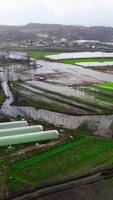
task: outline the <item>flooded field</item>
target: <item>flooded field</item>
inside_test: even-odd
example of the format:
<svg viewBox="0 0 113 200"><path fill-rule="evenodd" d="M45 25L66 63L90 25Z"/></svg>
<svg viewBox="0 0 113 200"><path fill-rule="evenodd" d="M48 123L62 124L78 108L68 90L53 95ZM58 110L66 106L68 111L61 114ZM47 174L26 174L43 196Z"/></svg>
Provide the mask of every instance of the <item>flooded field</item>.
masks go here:
<svg viewBox="0 0 113 200"><path fill-rule="evenodd" d="M3 57L12 59L21 60L19 59L26 60L27 58L27 53L23 52L15 52L11 51L13 52L6 51L2 51L2 53L0 50L0 57Z"/></svg>
<svg viewBox="0 0 113 200"><path fill-rule="evenodd" d="M84 69L83 67L60 63L54 62L45 61L39 60L41 61L37 61L37 65L39 65L42 67L39 67L35 70L29 70L25 72L26 76L30 74L32 74L34 79L32 80L37 80L37 78L42 78L45 80L50 81L55 83L59 83L65 85L81 84L94 83L103 81L112 81L113 79L113 74L108 74L90 70L92 69Z"/></svg>
<svg viewBox="0 0 113 200"><path fill-rule="evenodd" d="M66 177L77 177L78 182L79 172L81 178L81 169L83 169L82 175L88 175L95 170L110 166L112 159L112 150L113 144L112 140L107 140L113 138L113 81L113 75L95 71L78 66L45 61L41 60L37 61L35 59L35 67L33 64L34 60L32 60L30 64L13 64L9 66L0 67L0 82L6 98L0 109L0 113L13 118L18 119L22 118L27 120L31 123L42 123L45 129L49 129L53 125L59 129L60 138L55 145L54 141L47 143L51 146L46 146L48 144L42 144L42 150L40 144L32 144L28 147L22 146L17 147L17 153L12 154L15 158L9 157L11 151L7 151L8 158L10 158L11 164L10 170L8 171L9 179L8 185L11 195L16 195L24 191L28 194L28 190L35 190L37 186L41 187L46 186L47 181L52 184L54 180L61 181L60 177L65 177L64 171L66 171ZM45 172L45 163L46 162L47 169ZM13 151L16 151L15 145ZM50 158L54 156L55 160ZM47 178L47 170L49 175ZM102 154L102 159L99 158ZM55 175L53 173L55 168ZM106 137L106 139L100 137ZM48 149L44 149L45 146Z"/></svg>
<svg viewBox="0 0 113 200"><path fill-rule="evenodd" d="M84 88L80 86L75 87L72 85L76 85L101 82L108 81L113 81L113 75L100 72L93 71L90 69L85 69L79 66L75 66L53 62L43 61L44 60L37 61L35 60L36 64L35 68L31 66L17 64L17 65L6 66L0 68L0 79L2 82L2 86L6 96L8 97L1 108L1 113L3 113L12 116L16 116L20 115L24 117L24 116L28 116L34 119L44 120L59 126L67 128L75 128L85 120L94 121L95 119L99 119L95 121L103 121L103 119L112 119L112 115L109 116L95 117L94 114L99 113L99 114L108 113L110 114L112 110L112 102L107 101L103 101L99 99L95 100L95 96L90 94L84 90ZM8 85L8 81L16 81L19 80L26 81L21 85L22 91L21 89L22 95L26 96L28 99L32 96L37 102L42 101L43 96L43 101L52 105L57 105L66 109L67 115L59 112L47 110L46 109L38 108L37 109L32 106L26 107L28 106L10 106L14 101L14 97ZM85 116L81 117L69 115L69 110L71 110L72 114L78 115L90 115L89 117ZM93 114L91 117L91 113Z"/></svg>
<svg viewBox="0 0 113 200"><path fill-rule="evenodd" d="M27 81L27 83L31 84L33 86L43 88L51 91L54 92L62 94L69 96L76 96L83 97L85 95L84 92L85 91L82 91L76 88L77 89L73 88L75 87L63 85L58 83L53 83L50 81L51 82L44 81L40 81L36 80L38 81Z"/></svg>

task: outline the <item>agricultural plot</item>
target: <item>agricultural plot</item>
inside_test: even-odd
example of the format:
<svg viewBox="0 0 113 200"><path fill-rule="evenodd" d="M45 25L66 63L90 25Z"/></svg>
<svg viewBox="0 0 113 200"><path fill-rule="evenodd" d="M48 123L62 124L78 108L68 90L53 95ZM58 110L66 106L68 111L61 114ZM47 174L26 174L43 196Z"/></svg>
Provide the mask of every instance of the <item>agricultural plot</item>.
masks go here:
<svg viewBox="0 0 113 200"><path fill-rule="evenodd" d="M28 105L37 108L43 108L41 109L56 111L56 112L69 114L76 115L97 114L109 114L113 113L113 97L109 94L103 94L98 91L98 93L95 89L95 92L91 90L90 86L84 86L86 87L80 86L75 88L65 86L63 91L63 87L60 85L55 85L48 82L41 82L37 81L33 82L22 82L16 81L11 84L12 89L14 93L17 98L16 99L18 104L21 105L21 102L24 99L24 105L26 106ZM24 96L22 100L19 97L21 93L21 98Z"/></svg>
<svg viewBox="0 0 113 200"><path fill-rule="evenodd" d="M99 168L99 170L106 169L111 167L113 163L113 144L112 140L103 139L98 137L91 136L83 133L80 137L75 137L71 142L71 140L58 145L45 151L43 151L32 157L22 161L16 163L11 166L9 175L10 179L9 189L12 191L17 191L22 190L22 185L26 186L25 189L34 189L35 187L46 186L49 184L57 184L58 182L62 182L66 180L70 180L72 177L77 178L97 172Z"/></svg>
<svg viewBox="0 0 113 200"><path fill-rule="evenodd" d="M74 63L77 65L87 69L90 69L102 72L105 72L110 74L113 73L113 61L107 61L107 60L103 62L99 61L101 62L80 62Z"/></svg>
<svg viewBox="0 0 113 200"><path fill-rule="evenodd" d="M50 55L45 57L51 60L59 62L61 63L75 65L77 69L77 66L89 69L91 69L103 72L109 72L113 71L113 55L112 53L98 52L78 52L74 53L61 53L57 55Z"/></svg>
<svg viewBox="0 0 113 200"><path fill-rule="evenodd" d="M14 95L14 102L10 106L13 110L13 105L21 110L21 107L25 117L30 116L25 114L24 108L30 110L31 106L36 112L36 116L41 114L37 111L45 111L44 114L48 111L47 116L54 114L58 114L59 122L60 131L62 126L61 140L58 140L58 143L51 142L50 146L41 149L37 149L37 152L31 151L25 153L25 148L30 149L34 146L39 148L36 143L32 143L31 146L27 143L26 145L14 145L13 152L9 153L8 149L0 148L2 154L7 153L6 158L8 162L9 171L8 172L8 187L10 194L26 191L28 193L30 190L60 183L73 179L81 179L85 176L89 177L91 174L99 172L104 169L110 169L113 165L113 141L99 137L108 135L104 135L103 130L111 134L111 139L113 135L113 128L112 115L107 116L102 114L113 114L113 83L104 81L113 80L113 75L98 72L81 67L72 65L67 65L62 63L43 61L36 61L36 65L40 66L36 69L32 69L26 70L24 75L27 77L27 75L35 77L32 82L29 77L28 81L13 81L10 83L11 89ZM76 123L78 127L82 124L84 127L80 130L63 130L67 127L62 125L65 117L70 120L72 124ZM101 62L102 59L99 53L98 57L90 58L84 58L90 61L93 62ZM111 55L109 53L109 59L106 54L102 61L112 61ZM45 57L46 51L43 55L39 52L33 57L37 56L37 58ZM2 170L2 163L0 163L0 170ZM44 81L39 81L42 76ZM47 119L48 122L53 123L53 122ZM88 130L93 126L94 124L92 130ZM99 132L102 128L102 131L99 135ZM55 121L57 121L56 115L55 116ZM101 116L103 119L100 120ZM42 146L47 144L44 143ZM53 74L53 79L51 78ZM98 134L96 134L97 130Z"/></svg>
<svg viewBox="0 0 113 200"><path fill-rule="evenodd" d="M113 58L78 58L76 59L67 59L61 60L62 63L71 64L81 64L81 66L85 66L85 67L90 65L95 66L95 63L98 63L100 65L104 65L102 64L106 65L111 64L112 66L113 62Z"/></svg>
<svg viewBox="0 0 113 200"><path fill-rule="evenodd" d="M42 51L31 51L31 57L35 59L44 59L45 57L45 56L57 54L56 52L54 53L55 52Z"/></svg>
<svg viewBox="0 0 113 200"><path fill-rule="evenodd" d="M104 82L110 80L108 81L112 81L113 79L113 74L109 74L102 72L92 70L87 68L83 68L82 66L77 66L70 64L61 63L57 62L50 62L46 60L39 60L37 61L36 62L37 66L39 66L38 68L34 70L32 69L25 71L25 76L31 76L31 80L36 80L40 78L42 79L40 80L45 80L50 81L55 83L59 83L65 85L80 84L96 83L101 81Z"/></svg>
<svg viewBox="0 0 113 200"><path fill-rule="evenodd" d="M102 82L104 83L100 83L96 85L98 87L104 89L111 90L109 91L113 90L113 82Z"/></svg>
<svg viewBox="0 0 113 200"><path fill-rule="evenodd" d="M109 104L110 104L112 108L113 104L113 82L102 82L104 83L94 84L92 85L87 87L83 87L83 89L85 89L85 91L89 93L89 95L94 97L94 99L98 101L99 99L102 103Z"/></svg>
<svg viewBox="0 0 113 200"><path fill-rule="evenodd" d="M8 185L9 181L5 181L9 179L8 178L9 169L11 164L16 162L18 159L18 161L23 158L26 159L26 155L25 151L27 151L31 153L27 154L27 158L30 155L34 155L32 151L34 151L30 149L33 149L38 146L36 146L37 142L42 143L43 143L43 148L45 147L46 149L45 141L47 142L51 142L52 140L53 144L57 138L57 140L59 139L59 135L58 131L54 130L52 132L50 131L43 131L43 127L41 125L29 126L28 127L28 123L25 121L17 121L13 122L10 122L0 123L0 128L1 126L0 133L0 181L0 192L6 193L3 188L8 188ZM0 200L1 198L1 193L0 195ZM28 140L26 139L29 138Z"/></svg>

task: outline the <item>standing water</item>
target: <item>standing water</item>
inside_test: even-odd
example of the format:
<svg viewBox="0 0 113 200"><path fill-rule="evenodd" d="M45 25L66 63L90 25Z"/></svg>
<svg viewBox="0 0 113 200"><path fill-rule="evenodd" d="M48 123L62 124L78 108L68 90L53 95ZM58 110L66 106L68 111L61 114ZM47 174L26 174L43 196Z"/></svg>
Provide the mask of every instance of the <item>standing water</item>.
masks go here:
<svg viewBox="0 0 113 200"><path fill-rule="evenodd" d="M0 111L5 114L10 115L15 117L19 115L21 115L21 113L18 107L14 106L11 106L11 103L13 103L14 99L13 95L9 87L8 82L4 81L3 83L2 81L2 87L6 96L6 99L2 106Z"/></svg>
<svg viewBox="0 0 113 200"><path fill-rule="evenodd" d="M93 125L96 124L97 127L98 125L98 128L105 127L105 128L110 126L112 122L113 116L111 115L107 116L101 115L103 116L80 116L82 117L68 115L64 114L41 109L36 109L32 107L28 107L14 106L10 105L13 103L14 99L12 92L8 84L8 81L15 80L29 80L35 78L35 75L37 71L37 69L35 69L31 71L28 70L29 73L24 74L23 72L26 67L21 65L19 70L19 65L13 67L11 66L7 68L8 67L1 68L0 75L0 79L2 82L2 87L6 96L7 97L0 110L1 113L14 117L16 117L19 115L26 117L32 118L36 120L41 120L46 121L53 124L57 126L61 126L65 128L74 129L78 127L82 122L87 121ZM49 64L47 67L49 66L49 70L52 67L50 62ZM40 74L42 69L43 68L45 69L45 67L39 68ZM44 64L42 60L42 66ZM57 65L56 62L55 65ZM60 65L59 63L58 66Z"/></svg>

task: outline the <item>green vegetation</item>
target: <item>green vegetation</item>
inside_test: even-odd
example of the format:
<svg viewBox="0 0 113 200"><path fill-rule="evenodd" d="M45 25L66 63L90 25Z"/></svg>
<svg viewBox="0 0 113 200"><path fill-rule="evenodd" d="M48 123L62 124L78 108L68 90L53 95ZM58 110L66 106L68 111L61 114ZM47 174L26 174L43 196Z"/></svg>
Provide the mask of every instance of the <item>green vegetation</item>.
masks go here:
<svg viewBox="0 0 113 200"><path fill-rule="evenodd" d="M86 62L104 62L113 61L113 58L79 58L75 59L70 59L60 60L60 62L68 64L72 64Z"/></svg>
<svg viewBox="0 0 113 200"><path fill-rule="evenodd" d="M73 177L76 178L94 173L102 170L103 169L107 169L113 167L113 141L99 137L93 135L93 131L87 129L87 126L83 126L77 130L68 130L64 132L66 139L53 147L49 147L48 149L39 151L38 154L26 156L21 156L21 158L15 158L15 161L10 167L9 175L10 181L9 187L10 191L16 191L18 192L29 188L33 189L37 187L45 186L48 184L52 184L64 181ZM15 94L20 94L20 90L22 95L24 94L24 98L25 102L30 101L35 106L38 95L44 98L50 98L53 106L52 101L57 100L59 104L59 97L66 98L85 105L89 107L94 107L94 109L99 109L103 112L109 113L113 111L113 108L111 104L113 104L113 89L112 91L113 83L111 82L106 82L97 84L93 84L90 86L84 86L78 87L85 92L84 98L62 95L59 93L53 92L44 88L37 87L27 83L20 81L15 81L17 82L12 82L11 86ZM22 148L22 146L19 146L14 149ZM35 97L35 102L31 99ZM28 93L25 93L26 89ZM112 124L110 128L112 130ZM30 100L30 95L32 97ZM45 101L43 105L45 105ZM102 104L104 101L104 105Z"/></svg>
<svg viewBox="0 0 113 200"><path fill-rule="evenodd" d="M0 85L0 105L2 105L6 98L4 93Z"/></svg>
<svg viewBox="0 0 113 200"><path fill-rule="evenodd" d="M9 163L9 192L21 192L25 190L29 191L30 189L34 189L38 187L46 186L49 184L59 183L74 178L79 178L83 176L87 176L93 173L95 173L104 169L110 169L113 165L113 141L96 136L93 135L93 131L88 129L86 123L77 130L63 130L61 135L61 139L56 145L40 150L40 149L36 152L31 152L27 154L22 154L17 156L17 151L19 151L36 144L34 143L22 145L15 145L13 151L8 150L8 148L4 148L0 147L0 154L3 156L6 152L6 158ZM15 97L15 105L22 105L32 106L36 108L41 108L62 113L71 114L77 115L82 110L88 113L92 114L108 114L113 113L113 82L106 82L97 84L93 84L89 86L81 86L74 88L80 91L80 96L64 94L57 92L41 87L32 85L23 81L15 81L10 84ZM85 59L73 59L60 61L69 64L74 64L77 62L94 62L113 61L113 58L89 58ZM44 59L46 55L53 55L53 52L35 51L31 52L33 58ZM5 99L3 92L1 90L0 97L0 104L2 104ZM47 129L51 128L54 125L40 122L45 125ZM37 124L37 121L30 120L30 124L31 123ZM3 162L0 162L0 171L3 166ZM110 129L113 132L113 124L112 122ZM78 111L75 111L77 107ZM81 95L82 91L84 93Z"/></svg>
<svg viewBox="0 0 113 200"><path fill-rule="evenodd" d="M9 160L11 161L9 173L9 188L10 192L21 192L25 190L32 189L39 187L43 187L47 185L65 181L65 180L69 180L73 178L77 178L89 175L96 172L100 171L103 169L107 169L112 167L113 163L113 141L99 137L93 135L93 131L88 129L84 123L78 130L65 130L64 134L66 137L66 141L60 141L60 143L48 148L49 149L38 151L38 154L23 155L16 157L14 160L8 155ZM19 147L22 149L22 146Z"/></svg>
<svg viewBox="0 0 113 200"><path fill-rule="evenodd" d="M36 164L43 160L47 159L56 155L57 154L61 153L69 149L71 149L71 148L81 144L82 142L83 144L83 138L80 139L76 141L71 142L67 142L64 144L59 146L45 151L40 153L40 154L37 155L28 159L29 160L25 160L15 164L16 169L21 169L34 165L32 164Z"/></svg>
<svg viewBox="0 0 113 200"><path fill-rule="evenodd" d="M97 98L95 99L101 100L105 102L113 104L113 97L109 98L111 97L107 97L104 95L98 95L94 97Z"/></svg>
<svg viewBox="0 0 113 200"><path fill-rule="evenodd" d="M97 86L100 86L113 88L113 82L101 82L103 83L98 83Z"/></svg>
<svg viewBox="0 0 113 200"><path fill-rule="evenodd" d="M46 57L44 56L59 54L57 52L53 52L43 51L31 51L31 57L35 59L44 59Z"/></svg>
<svg viewBox="0 0 113 200"><path fill-rule="evenodd" d="M94 103L96 100L97 104L97 106L100 101L101 106L104 106L101 104L105 104L104 105L105 106L109 108L111 108L112 111L113 107L112 104L113 106L113 82L100 82L102 83L94 84L89 86L81 87L82 91L83 89L84 91L87 95L87 97L88 95L90 99L91 98Z"/></svg>
<svg viewBox="0 0 113 200"><path fill-rule="evenodd" d="M88 136L86 130L86 135L82 134L81 135L76 137L72 140L65 142L64 142L53 148L53 147L45 151L43 151L32 157L22 161L15 163L11 168L10 174L11 180L10 178L11 184L16 181L19 185L26 184L29 188L29 184L32 188L45 184L50 183L57 183L58 181L62 181L66 179L66 178L75 177L75 178L83 175L87 175L89 174L105 168L110 168L113 163L113 141L96 137L90 135ZM75 132L77 135L76 131Z"/></svg>
<svg viewBox="0 0 113 200"><path fill-rule="evenodd" d="M0 104L2 104L5 100L6 99L4 95L0 95Z"/></svg>

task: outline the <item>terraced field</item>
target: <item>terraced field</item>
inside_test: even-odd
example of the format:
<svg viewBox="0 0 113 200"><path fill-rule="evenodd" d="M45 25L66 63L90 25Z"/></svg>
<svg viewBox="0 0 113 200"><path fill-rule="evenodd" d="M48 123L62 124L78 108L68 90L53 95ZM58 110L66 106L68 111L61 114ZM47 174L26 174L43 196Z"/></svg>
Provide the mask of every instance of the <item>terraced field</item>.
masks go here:
<svg viewBox="0 0 113 200"><path fill-rule="evenodd" d="M35 111L36 116L41 117L38 119L43 120L41 113L37 111L43 111L46 116L44 120L53 124L60 127L61 132L61 137L57 144L51 147L35 152L31 152L27 154L17 154L15 153L29 147L26 145L14 146L13 157L7 157L11 162L9 165L9 180L8 185L9 191L14 195L16 192L29 191L38 187L43 187L60 183L74 179L78 180L84 176L88 176L100 172L104 169L108 170L112 168L113 164L113 141L101 137L99 136L113 138L113 128L112 115L109 114L113 114L113 82L102 82L104 81L113 80L113 76L109 74L97 72L92 70L83 68L78 66L66 65L62 63L51 62L45 61L36 61L37 69L30 69L23 72L25 77L29 76L28 81L12 81L10 84L14 97L14 103L12 99L7 107L14 109L13 104L23 115L21 116L33 116L28 113ZM113 58L86 58L85 61L89 62L102 61L113 61ZM32 57L40 59L41 58L45 58L46 52L32 52ZM65 130L66 126L62 126L70 122L69 129L74 123L75 125L74 129L79 129L77 130ZM81 130L79 126L85 122L85 125ZM54 115L54 120L49 121L52 114ZM82 58L78 61L83 62L85 58ZM74 61L76 60L69 60L70 64ZM59 123L54 124L57 120L58 117ZM52 55L48 51L46 55ZM25 112L26 109L31 112ZM5 150L1 149L1 153ZM46 80L44 81L37 81L39 80ZM0 169L2 166L0 162ZM9 106L11 102L12 106ZM108 116L107 116L103 114L108 114ZM64 122L66 118L66 123ZM33 119L37 119L32 117ZM88 129L92 128L92 130Z"/></svg>
<svg viewBox="0 0 113 200"><path fill-rule="evenodd" d="M95 100L100 100L103 104L103 101L106 105L107 103L111 105L112 108L113 104L113 82L101 82L103 83L95 84L94 84L90 86L81 88L84 89L87 93L88 91L89 95L93 96Z"/></svg>
<svg viewBox="0 0 113 200"><path fill-rule="evenodd" d="M49 82L34 81L32 82L24 82L16 81L11 84L12 89L16 97L16 100L20 106L22 101L26 107L27 105L32 106L36 108L42 108L46 110L56 111L56 112L69 114L76 115L97 114L112 114L113 112L113 96L110 90L110 92L109 93L109 88L106 88L107 92L102 92L102 86L100 89L100 85L96 84L89 86L84 86L86 87L81 86L74 88L74 85L73 87L63 86L56 84L56 85ZM21 94L21 98L23 99L20 99L20 93ZM105 86L104 89L105 91Z"/></svg>

